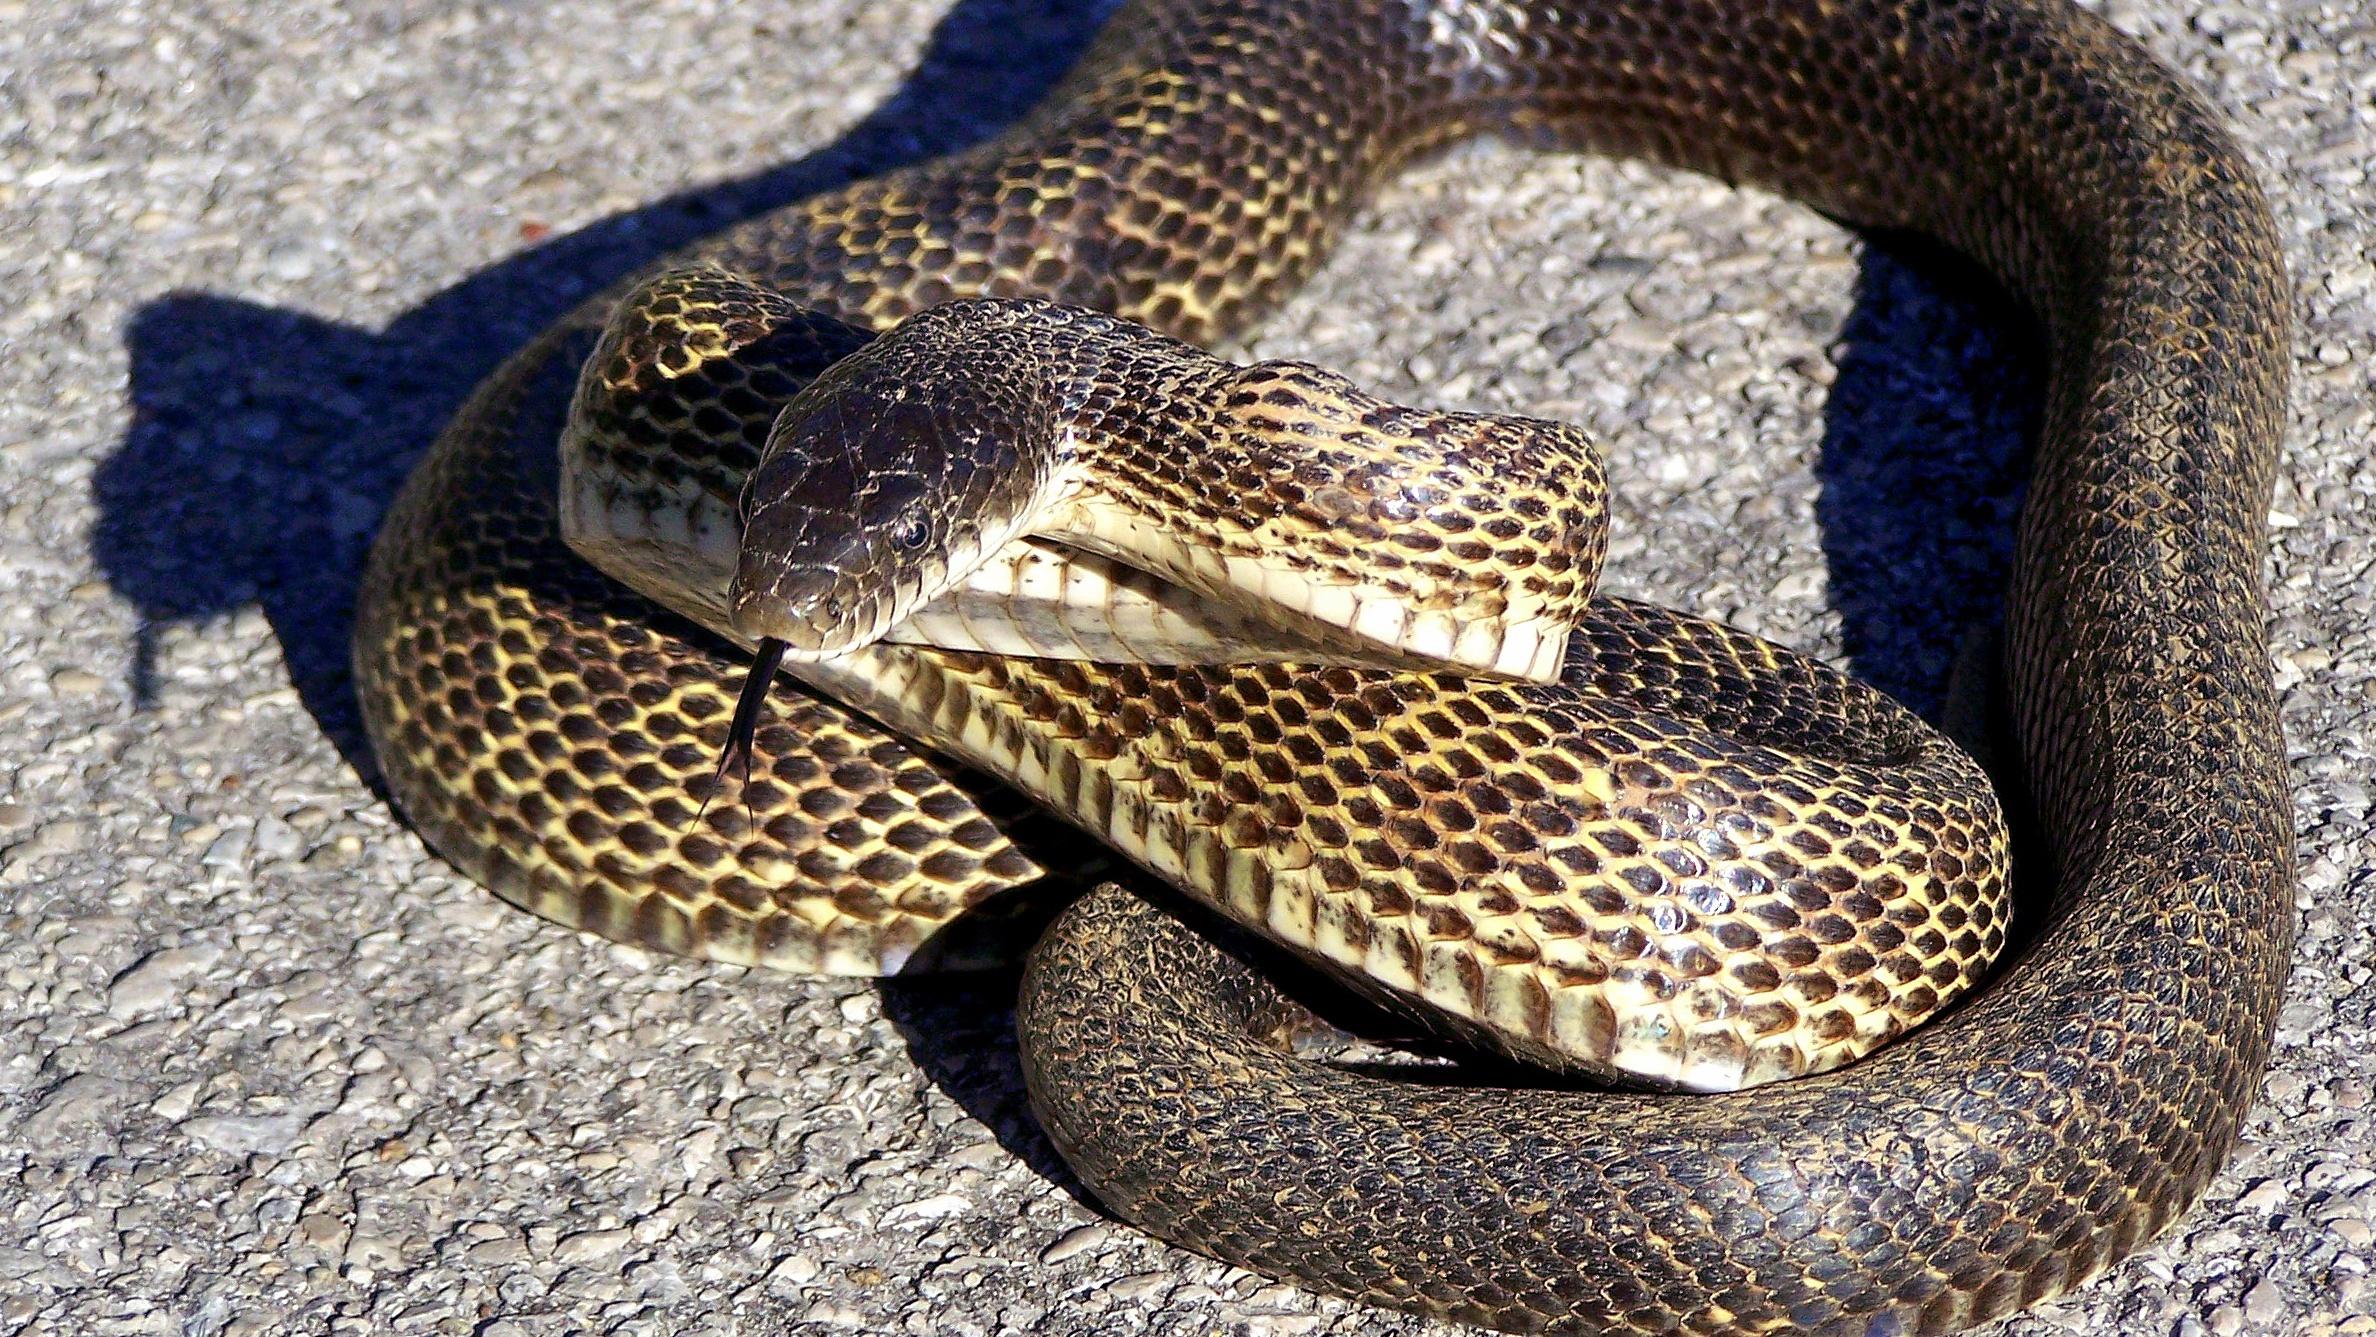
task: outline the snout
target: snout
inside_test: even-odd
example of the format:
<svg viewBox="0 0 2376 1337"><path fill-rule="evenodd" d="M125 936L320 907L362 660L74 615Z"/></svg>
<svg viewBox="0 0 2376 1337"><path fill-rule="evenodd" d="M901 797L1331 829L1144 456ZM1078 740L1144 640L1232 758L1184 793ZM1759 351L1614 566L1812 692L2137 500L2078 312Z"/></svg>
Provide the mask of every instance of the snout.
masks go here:
<svg viewBox="0 0 2376 1337"><path fill-rule="evenodd" d="M887 627L874 624L881 620L880 601L861 595L849 575L831 567L785 566L764 558L755 562L746 557L729 588L729 613L736 635L748 641L774 640L783 643L787 660L806 661L828 658L856 649L879 637Z"/></svg>

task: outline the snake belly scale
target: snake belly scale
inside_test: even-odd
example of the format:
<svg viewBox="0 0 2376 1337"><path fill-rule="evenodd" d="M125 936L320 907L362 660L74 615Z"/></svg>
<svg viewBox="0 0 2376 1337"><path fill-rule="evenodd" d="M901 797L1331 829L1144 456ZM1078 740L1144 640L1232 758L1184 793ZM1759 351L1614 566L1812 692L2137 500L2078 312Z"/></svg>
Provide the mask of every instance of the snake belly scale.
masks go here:
<svg viewBox="0 0 2376 1337"><path fill-rule="evenodd" d="M1036 949L1018 1012L1035 1109L1084 1182L1129 1220L1213 1254L1336 1292L1520 1331L1948 1332L2074 1285L2131 1251L2195 1198L2230 1148L2262 1067L2291 942L2290 843L2257 580L2287 356L2283 277L2266 208L2239 153L2196 97L2100 19L2044 0L1613 1L1149 0L1119 14L1051 100L1001 140L754 219L696 252L820 314L793 335L830 343L965 296L1033 297L1110 311L1198 343L1239 328L1307 272L1364 193L1412 154L1479 130L1631 155L1773 187L1854 223L1916 230L1972 255L2039 314L2052 340L2048 400L2007 609L2007 694L2052 905L2025 950L1952 1015L1849 1067L1738 1094L1699 1097L1418 1087L1294 1060L1274 1040L1289 1011L1258 975L1121 890L1097 891L1061 916ZM442 853L501 893L554 918L651 945L804 968L867 971L996 951L949 930L1007 925L1005 892L1040 878L1026 815L999 791L810 694L779 687L745 799L692 824L742 670L716 641L599 576L559 542L555 441L609 300L570 317L482 385L404 490L374 552L357 618L357 683L383 771L406 814ZM1058 666L879 647L880 671L845 686L864 708L898 665L925 665L968 689L1033 697L1051 718L1212 711L1208 670ZM1581 630L1567 684L1655 694L1675 658L1720 673L1770 651L1625 604L1597 604ZM1261 664L1224 674L1236 711L1396 710L1378 691L1429 676ZM1525 706L1481 689L1484 749L1516 746L1489 721ZM757 463L756 440L719 443L723 476Z"/></svg>

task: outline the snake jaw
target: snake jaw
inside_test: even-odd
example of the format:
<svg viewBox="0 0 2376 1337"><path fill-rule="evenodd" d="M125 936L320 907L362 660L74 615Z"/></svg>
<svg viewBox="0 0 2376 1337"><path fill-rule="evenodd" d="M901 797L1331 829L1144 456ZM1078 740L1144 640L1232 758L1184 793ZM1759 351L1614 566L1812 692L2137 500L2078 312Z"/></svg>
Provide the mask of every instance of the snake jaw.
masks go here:
<svg viewBox="0 0 2376 1337"><path fill-rule="evenodd" d="M880 637L892 623L887 601L856 588L852 578L832 565L787 565L777 553L746 547L728 591L728 611L736 637L763 647L773 645L779 657L800 663L826 658L860 647Z"/></svg>

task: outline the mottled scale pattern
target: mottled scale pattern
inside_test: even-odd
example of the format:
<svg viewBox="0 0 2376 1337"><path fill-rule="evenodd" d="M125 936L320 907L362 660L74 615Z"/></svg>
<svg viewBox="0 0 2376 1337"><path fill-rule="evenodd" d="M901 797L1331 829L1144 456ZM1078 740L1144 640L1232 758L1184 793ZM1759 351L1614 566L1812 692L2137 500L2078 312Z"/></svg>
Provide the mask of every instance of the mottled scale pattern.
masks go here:
<svg viewBox="0 0 2376 1337"><path fill-rule="evenodd" d="M1572 428L1523 419L1402 409L1301 363L1238 366L1109 316L1032 302L970 299L920 312L818 375L785 405L742 501L744 582L826 555L849 617L873 631L898 620L887 605L922 579L894 536L850 535L833 519L851 485L800 492L818 470L909 495L889 513L993 549L1015 532L1075 540L1180 579L1188 597L1303 615L1342 637L1367 627L1397 651L1432 629L1439 662L1475 638L1479 669L1578 640L1581 661L1557 691L1455 677L1296 667L1163 669L883 651L791 671L892 727L979 765L1226 914L1400 1002L1447 1016L1522 1059L1641 1082L1722 1090L1836 1067L1919 1023L1972 984L2005 944L2009 845L1991 788L1965 756L1904 712L1820 666L1703 622L1620 605L1586 609L1606 530L1598 457ZM662 277L629 294L585 368L565 436L564 495L600 489L663 509L684 473L730 477L748 432L689 433L691 465L634 428L702 416L680 407L688 382L743 400L819 343L772 298L705 271ZM720 565L680 552L673 586L564 520L574 548L670 605L706 614L723 606ZM741 380L707 370L740 348L758 364ZM721 412L721 426L755 420L747 403Z"/></svg>
<svg viewBox="0 0 2376 1337"><path fill-rule="evenodd" d="M579 470L591 478L628 476L670 484L687 481L707 492L732 497L760 455L779 410L809 379L869 342L869 332L799 305L715 267L701 266L663 272L622 299L581 372L571 420L574 427L561 438L564 458L580 455ZM675 449L673 443L689 439L705 443L702 452Z"/></svg>
<svg viewBox="0 0 2376 1337"><path fill-rule="evenodd" d="M1265 665L1170 669L880 651L800 670L812 682L907 734L930 738L1065 813L1175 885L1362 986L1461 1021L1517 1058L1661 1085L1723 1090L1833 1067L1896 1035L1969 986L2005 942L2008 904L2001 818L1985 779L1964 755L1886 699L1804 659L1699 620L1614 601L1595 608L1565 682L1550 688L1439 675Z"/></svg>
<svg viewBox="0 0 2376 1337"><path fill-rule="evenodd" d="M1154 570L1218 601L1260 600L1304 619L1317 640L1346 629L1383 649L1425 650L1436 661L1524 677L1555 678L1566 637L1591 593L1606 549L1605 482L1597 450L1571 425L1508 416L1444 412L1386 403L1325 369L1290 361L1243 366L1153 348L1093 379L1070 416L1084 438L1098 442L1074 516L1050 533L1101 550L1136 549L1153 537L1194 532L1197 548Z"/></svg>
<svg viewBox="0 0 2376 1337"><path fill-rule="evenodd" d="M1916 231L1971 255L2046 322L2052 348L2046 409L2018 541L2004 636L2014 775L2037 832L2020 875L2043 914L2014 928L2014 959L1946 1017L1849 1066L1736 1094L1682 1097L1407 1083L1294 1059L1276 1043L1286 1005L1230 954L1117 889L1092 892L1042 938L1018 1014L1035 1111L1087 1187L1127 1219L1199 1249L1313 1286L1516 1331L1945 1333L2067 1289L2125 1256L2191 1204L2230 1150L2263 1066L2292 938L2291 846L2258 580L2286 381L2287 300L2266 202L2204 102L2102 19L2055 0L1148 0L1125 6L1043 108L983 148L848 187L731 230L690 256L781 289L791 303L872 329L957 297L1033 297L1103 309L1197 342L1235 330L1308 272L1362 195L1411 154L1481 130L1656 161L1774 188L1852 223ZM816 697L779 687L751 786L692 823L739 671L721 644L590 573L555 534L555 441L610 298L591 303L490 378L406 487L375 551L357 620L357 683L391 792L426 836L472 875L548 915L645 941L804 966L868 967L861 945L828 962L807 935L849 903L890 930L871 969L929 954L966 905L1002 906L1037 873L1031 830L981 787ZM862 866L932 868L935 892L890 906ZM962 677L979 665L905 652Z"/></svg>

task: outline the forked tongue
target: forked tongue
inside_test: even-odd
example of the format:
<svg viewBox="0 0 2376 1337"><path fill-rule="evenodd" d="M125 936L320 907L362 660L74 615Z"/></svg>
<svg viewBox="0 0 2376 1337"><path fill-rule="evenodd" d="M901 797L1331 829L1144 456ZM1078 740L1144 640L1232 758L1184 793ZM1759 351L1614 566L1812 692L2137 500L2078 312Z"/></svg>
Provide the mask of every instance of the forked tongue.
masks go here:
<svg viewBox="0 0 2376 1337"><path fill-rule="evenodd" d="M732 716L726 742L708 792L696 814L697 825L721 788L729 768L740 764L739 784L746 792L746 812L755 824L755 814L750 812L747 794L755 733L766 702L769 688L785 654L786 644L782 640L762 639L758 643Z"/></svg>

